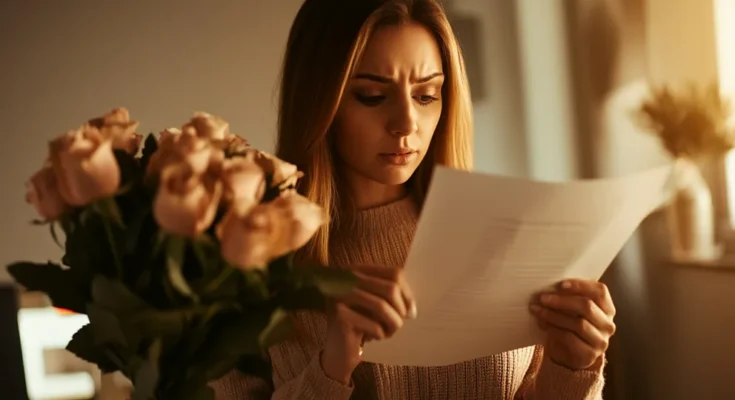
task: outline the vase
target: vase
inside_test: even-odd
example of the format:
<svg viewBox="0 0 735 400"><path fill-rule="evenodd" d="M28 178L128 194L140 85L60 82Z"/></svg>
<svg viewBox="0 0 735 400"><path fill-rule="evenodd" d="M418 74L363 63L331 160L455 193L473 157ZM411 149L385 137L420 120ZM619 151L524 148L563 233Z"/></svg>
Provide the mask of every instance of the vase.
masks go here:
<svg viewBox="0 0 735 400"><path fill-rule="evenodd" d="M675 190L668 208L668 220L671 239L672 260L679 262L707 262L715 260L720 257L720 247L716 244L715 233L715 216L711 191L698 165L692 160L688 158L678 158L674 163L674 174Z"/></svg>

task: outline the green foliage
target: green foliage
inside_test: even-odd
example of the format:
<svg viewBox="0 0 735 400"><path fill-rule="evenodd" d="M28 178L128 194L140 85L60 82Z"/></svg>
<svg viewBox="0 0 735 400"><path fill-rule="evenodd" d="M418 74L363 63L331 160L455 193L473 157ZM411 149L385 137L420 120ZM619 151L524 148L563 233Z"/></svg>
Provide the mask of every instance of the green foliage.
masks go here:
<svg viewBox="0 0 735 400"><path fill-rule="evenodd" d="M115 196L72 211L51 225L51 229L60 228L64 236L55 237L65 250L60 264L53 263L17 262L7 267L11 275L28 290L46 293L54 306L86 314L90 321L73 336L66 348L81 358L98 365L103 372L121 371L134 382L136 400L167 399L197 400L213 399L214 395L207 383L235 369L270 380L270 366L265 355L267 349L287 338L292 332L290 311L304 309L318 309L324 306L326 297L342 294L352 289L355 277L347 271L316 266L295 266L290 255L274 261L265 269L245 271L231 267L220 257L218 240L211 230L198 238L186 238L163 234L154 220L151 210L156 187L145 179L146 166L158 147L155 137L148 135L140 159L118 150L115 154L122 171L121 188Z"/></svg>

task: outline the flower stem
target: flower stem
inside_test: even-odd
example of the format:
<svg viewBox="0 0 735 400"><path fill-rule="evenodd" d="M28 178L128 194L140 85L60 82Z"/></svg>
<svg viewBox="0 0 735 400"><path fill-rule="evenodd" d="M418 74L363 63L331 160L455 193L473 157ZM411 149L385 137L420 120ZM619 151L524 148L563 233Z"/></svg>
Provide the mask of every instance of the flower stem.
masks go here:
<svg viewBox="0 0 735 400"><path fill-rule="evenodd" d="M118 276L122 278L123 271L122 262L115 240L111 225L107 219L103 217L103 224L113 257L115 265L117 270Z"/></svg>
<svg viewBox="0 0 735 400"><path fill-rule="evenodd" d="M234 271L234 269L229 267L225 267L220 273L220 274L207 284L204 290L205 293L209 293L216 290Z"/></svg>

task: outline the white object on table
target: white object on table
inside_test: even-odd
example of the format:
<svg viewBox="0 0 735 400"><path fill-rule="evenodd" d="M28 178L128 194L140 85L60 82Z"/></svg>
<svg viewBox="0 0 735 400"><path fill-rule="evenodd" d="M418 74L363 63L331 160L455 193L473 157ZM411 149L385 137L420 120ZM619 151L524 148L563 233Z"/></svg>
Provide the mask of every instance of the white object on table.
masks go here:
<svg viewBox="0 0 735 400"><path fill-rule="evenodd" d="M31 400L38 400L68 398L92 398L95 394L95 383L91 375L85 372L62 374L49 374L45 373L44 350L49 349L65 348L72 337L80 328L88 323L88 319L86 315L75 314L71 315L63 315L51 307L44 308L21 308L18 312L18 318L20 337L28 395Z"/></svg>

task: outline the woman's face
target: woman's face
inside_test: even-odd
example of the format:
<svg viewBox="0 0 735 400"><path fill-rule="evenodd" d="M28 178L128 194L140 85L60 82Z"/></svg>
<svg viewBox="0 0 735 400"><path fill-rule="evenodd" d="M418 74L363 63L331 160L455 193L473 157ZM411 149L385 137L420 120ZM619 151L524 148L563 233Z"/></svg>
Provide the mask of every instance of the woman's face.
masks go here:
<svg viewBox="0 0 735 400"><path fill-rule="evenodd" d="M441 115L442 107L441 91L444 80L440 50L431 32L419 24L403 24L384 27L375 32L371 38L341 101L334 123L336 150L353 188L360 190L373 190L380 186L391 186L402 185L411 177L425 156Z"/></svg>

